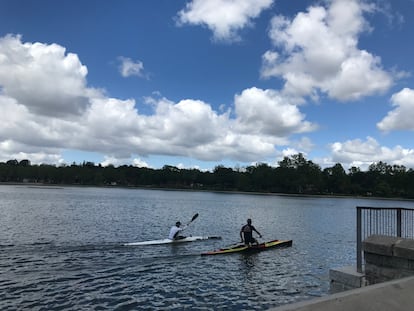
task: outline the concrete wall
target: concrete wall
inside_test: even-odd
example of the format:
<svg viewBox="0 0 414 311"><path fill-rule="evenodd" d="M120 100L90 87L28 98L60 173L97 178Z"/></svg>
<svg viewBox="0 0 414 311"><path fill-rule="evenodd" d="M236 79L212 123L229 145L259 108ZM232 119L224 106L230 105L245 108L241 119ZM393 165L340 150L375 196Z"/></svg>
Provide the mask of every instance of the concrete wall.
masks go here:
<svg viewBox="0 0 414 311"><path fill-rule="evenodd" d="M367 285L365 274L358 273L355 266L347 266L343 267L334 269L330 269L329 273L330 285L330 293L332 294L348 290L362 287Z"/></svg>
<svg viewBox="0 0 414 311"><path fill-rule="evenodd" d="M405 311L414 310L414 277L410 277L364 287L335 294L324 297L282 306L271 309L273 311Z"/></svg>
<svg viewBox="0 0 414 311"><path fill-rule="evenodd" d="M330 293L336 293L373 284L375 284L414 275L414 239L405 239L397 237L378 235L373 235L362 241L362 249L364 252L365 263L364 274L356 272L356 266L353 266L331 269L329 273L330 279Z"/></svg>
<svg viewBox="0 0 414 311"><path fill-rule="evenodd" d="M356 267L346 267L338 269L331 269L330 273L331 285L331 292L335 292L335 294L324 297L282 306L270 310L277 311L391 311L401 311L414 310L414 240L388 236L374 235L364 240L362 244L365 260L365 274L356 272Z"/></svg>
<svg viewBox="0 0 414 311"><path fill-rule="evenodd" d="M373 235L364 240L362 244L362 248L364 252L365 264L365 273L367 284L375 284L387 281L414 275L414 240L388 236L377 235Z"/></svg>

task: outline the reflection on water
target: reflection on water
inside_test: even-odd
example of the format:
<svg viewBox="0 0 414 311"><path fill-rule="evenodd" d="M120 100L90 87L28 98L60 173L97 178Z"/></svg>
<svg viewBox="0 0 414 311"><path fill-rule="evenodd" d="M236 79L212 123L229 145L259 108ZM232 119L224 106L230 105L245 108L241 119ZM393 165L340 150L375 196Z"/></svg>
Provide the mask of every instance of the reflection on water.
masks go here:
<svg viewBox="0 0 414 311"><path fill-rule="evenodd" d="M258 272L257 270L256 264L258 260L258 254L241 254L238 257L240 263L239 264L240 277L243 281L244 286L248 288L250 288L250 284L252 279L254 278L254 274Z"/></svg>
<svg viewBox="0 0 414 311"><path fill-rule="evenodd" d="M243 264L244 267L247 272L249 271L254 267L257 260L258 254L241 254L241 257Z"/></svg>
<svg viewBox="0 0 414 311"><path fill-rule="evenodd" d="M194 310L261 310L287 303L327 294L329 287L328 272L331 268L355 263L355 209L356 205L413 207L413 202L401 202L347 199L231 194L218 193L65 187L59 188L0 186L0 310L78 310L105 309L134 310L143 308L149 310L181 310L187 308ZM293 239L293 247L251 254L230 254L223 256L200 256L200 253L237 243L239 239L239 229L251 217L255 225L267 240L278 239ZM220 235L223 239L171 245L160 245L140 247L124 247L122 243L165 238L176 219L186 222L196 213L200 215L186 230L187 235Z"/></svg>

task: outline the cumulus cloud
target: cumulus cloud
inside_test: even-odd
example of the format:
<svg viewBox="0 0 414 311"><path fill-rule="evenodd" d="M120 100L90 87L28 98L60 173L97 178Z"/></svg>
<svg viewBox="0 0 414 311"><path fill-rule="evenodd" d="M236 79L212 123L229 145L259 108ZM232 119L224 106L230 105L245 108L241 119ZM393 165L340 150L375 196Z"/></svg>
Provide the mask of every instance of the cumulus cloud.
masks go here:
<svg viewBox="0 0 414 311"><path fill-rule="evenodd" d="M240 132L249 133L254 133L264 135L269 135L277 137L284 137L293 133L300 133L313 131L317 128L316 125L304 120L305 116L301 113L296 105L290 102L288 98L273 90L264 90L255 87L245 90L239 95L235 95L235 109L237 116L237 125Z"/></svg>
<svg viewBox="0 0 414 311"><path fill-rule="evenodd" d="M306 120L295 104L275 91L256 88L247 89L236 95L234 111L216 112L209 103L195 99L185 99L174 102L162 97L147 99L146 103L152 105L153 113L141 115L134 99L123 100L106 96L103 92L87 87L87 69L75 54L66 52L64 47L55 44L23 43L21 37L9 35L0 39L0 106L3 112L0 117L0 160L29 158L33 163L60 163L64 161L62 154L64 150L90 151L104 155L103 164L120 164L128 159L141 167L148 165L140 158L151 155L185 156L207 161L220 161L228 159L244 162L260 161L275 155L277 148L288 143L289 134L310 132L315 129L315 125Z"/></svg>
<svg viewBox="0 0 414 311"><path fill-rule="evenodd" d="M180 25L187 24L207 26L213 33L214 39L220 41L236 41L240 39L238 31L252 24L252 20L260 15L262 11L268 8L272 5L273 0L258 0L254 1L248 0L193 0L187 4L185 9L181 10L178 14L178 21Z"/></svg>
<svg viewBox="0 0 414 311"><path fill-rule="evenodd" d="M386 132L394 130L414 130L414 125L413 121L414 117L414 90L408 88L404 88L404 89L397 93L392 96L391 99L392 105L395 109L389 112L386 117L378 123L377 122L377 127L381 130Z"/></svg>
<svg viewBox="0 0 414 311"><path fill-rule="evenodd" d="M111 156L104 156L104 161L101 162L102 167L103 166L107 166L112 165L116 167L117 166L124 165L125 163L130 161L130 159L128 158L118 158ZM139 158L134 158L131 164L136 167L149 167L148 163Z"/></svg>
<svg viewBox="0 0 414 311"><path fill-rule="evenodd" d="M292 145L297 147L302 153L311 151L314 147L315 146L311 139L307 137L301 137L298 141L294 141L293 140Z"/></svg>
<svg viewBox="0 0 414 311"><path fill-rule="evenodd" d="M382 68L380 58L364 50L358 49L358 38L364 32L370 31L370 27L365 20L363 14L372 10L373 6L368 6L357 0L334 0L329 2L329 7L315 6L310 6L306 12L301 12L291 19L283 16L276 16L272 19L269 34L275 49L267 51L263 54L262 76L266 78L273 77L280 77L285 81L284 90L287 94L298 96L310 96L317 100L319 91L331 98L343 101L356 100L362 97L386 91L393 84L393 76Z"/></svg>
<svg viewBox="0 0 414 311"><path fill-rule="evenodd" d="M148 168L149 166L147 162L142 160L143 159L138 158L134 158L136 159L133 159L133 165L137 167L144 167Z"/></svg>
<svg viewBox="0 0 414 311"><path fill-rule="evenodd" d="M144 67L143 62L139 61L140 60L134 61L130 58L120 56L119 59L120 63L119 70L122 76L122 77L126 77L135 76L141 77L144 75L143 70L144 72Z"/></svg>
<svg viewBox="0 0 414 311"><path fill-rule="evenodd" d="M414 149L407 149L398 145L392 148L381 146L375 138L367 137L365 141L360 139L350 140L343 142L335 142L330 146L332 155L331 163L343 163L349 167L354 166L366 170L370 164L381 161L393 165L403 165L411 168L414 164Z"/></svg>
<svg viewBox="0 0 414 311"><path fill-rule="evenodd" d="M0 38L0 83L2 90L2 95L12 98L29 111L38 115L67 117L79 115L85 112L90 104L89 98L95 95L98 91L86 87L87 68L80 62L76 54L66 52L65 48L57 44L27 43L22 44L20 36L7 36Z"/></svg>

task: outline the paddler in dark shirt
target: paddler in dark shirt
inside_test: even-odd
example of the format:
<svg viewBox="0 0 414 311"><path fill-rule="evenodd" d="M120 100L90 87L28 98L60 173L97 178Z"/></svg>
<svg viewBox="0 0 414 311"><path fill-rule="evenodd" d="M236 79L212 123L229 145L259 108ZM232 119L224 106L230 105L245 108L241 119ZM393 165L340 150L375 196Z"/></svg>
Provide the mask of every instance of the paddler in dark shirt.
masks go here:
<svg viewBox="0 0 414 311"><path fill-rule="evenodd" d="M251 219L247 219L247 224L246 224L241 228L240 233L241 243L243 243L246 245L250 245L253 243L258 244L258 241L254 238L253 237L253 231L254 231L259 235L260 239L262 236L251 223L252 223Z"/></svg>

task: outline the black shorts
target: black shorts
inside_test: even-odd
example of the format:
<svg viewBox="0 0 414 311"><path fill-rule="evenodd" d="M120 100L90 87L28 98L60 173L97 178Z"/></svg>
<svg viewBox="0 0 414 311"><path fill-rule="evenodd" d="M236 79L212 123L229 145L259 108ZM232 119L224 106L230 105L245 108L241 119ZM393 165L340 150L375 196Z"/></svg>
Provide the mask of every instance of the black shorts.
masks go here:
<svg viewBox="0 0 414 311"><path fill-rule="evenodd" d="M253 235L244 235L244 241L246 244L251 243L257 242L256 241L252 236Z"/></svg>

